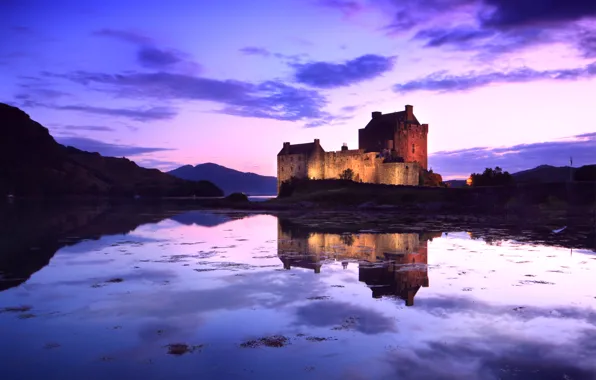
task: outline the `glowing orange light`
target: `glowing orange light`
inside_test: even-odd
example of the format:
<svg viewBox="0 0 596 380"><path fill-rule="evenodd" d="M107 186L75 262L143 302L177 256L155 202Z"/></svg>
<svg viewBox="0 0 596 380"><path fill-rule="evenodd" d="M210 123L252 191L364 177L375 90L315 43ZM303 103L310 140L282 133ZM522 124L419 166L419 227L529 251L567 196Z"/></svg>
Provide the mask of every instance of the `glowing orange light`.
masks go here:
<svg viewBox="0 0 596 380"><path fill-rule="evenodd" d="M472 178L470 177L466 180L466 184L469 186L473 185L472 184Z"/></svg>

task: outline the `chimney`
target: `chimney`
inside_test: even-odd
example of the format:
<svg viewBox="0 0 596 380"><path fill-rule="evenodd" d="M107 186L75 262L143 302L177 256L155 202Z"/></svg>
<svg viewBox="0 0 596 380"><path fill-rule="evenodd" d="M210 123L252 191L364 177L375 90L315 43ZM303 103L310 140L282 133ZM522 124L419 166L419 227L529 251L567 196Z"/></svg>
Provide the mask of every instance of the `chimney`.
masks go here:
<svg viewBox="0 0 596 380"><path fill-rule="evenodd" d="M377 111L373 111L375 112L372 112L372 119L374 119L378 118L382 116L382 112Z"/></svg>
<svg viewBox="0 0 596 380"><path fill-rule="evenodd" d="M314 144L318 146L319 144L320 146L320 140L318 139L314 139Z"/></svg>
<svg viewBox="0 0 596 380"><path fill-rule="evenodd" d="M413 110L413 106L411 105L406 105L405 107L406 117L406 121L411 121L414 119Z"/></svg>
<svg viewBox="0 0 596 380"><path fill-rule="evenodd" d="M290 142L284 142L283 145L283 150L286 152L288 152L290 147Z"/></svg>
<svg viewBox="0 0 596 380"><path fill-rule="evenodd" d="M348 149L347 143L343 143L341 150L343 151L347 151Z"/></svg>

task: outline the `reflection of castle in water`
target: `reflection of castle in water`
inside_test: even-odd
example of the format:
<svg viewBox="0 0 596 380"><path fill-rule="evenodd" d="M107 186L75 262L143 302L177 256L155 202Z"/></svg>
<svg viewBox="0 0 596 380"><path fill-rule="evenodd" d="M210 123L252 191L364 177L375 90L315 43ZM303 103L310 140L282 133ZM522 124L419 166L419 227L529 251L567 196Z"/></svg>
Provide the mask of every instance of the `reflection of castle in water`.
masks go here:
<svg viewBox="0 0 596 380"><path fill-rule="evenodd" d="M286 269L293 267L312 269L316 273L320 273L324 261L341 261L345 269L350 261L358 261L359 271L359 279L370 287L374 298L385 296L397 296L405 300L407 306L412 306L417 292L420 288L429 286L427 263L427 242L434 237L439 237L442 233L376 233L334 234L318 232L306 232L279 218L278 227L278 254Z"/></svg>

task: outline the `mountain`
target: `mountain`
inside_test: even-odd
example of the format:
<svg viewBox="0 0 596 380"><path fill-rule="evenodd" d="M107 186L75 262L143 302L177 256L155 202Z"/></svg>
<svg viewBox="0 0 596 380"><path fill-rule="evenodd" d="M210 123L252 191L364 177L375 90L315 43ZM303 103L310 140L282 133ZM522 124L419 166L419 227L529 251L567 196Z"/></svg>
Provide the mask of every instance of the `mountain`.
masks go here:
<svg viewBox="0 0 596 380"><path fill-rule="evenodd" d="M577 169L566 166L564 167L558 167L547 165L542 165L535 168L511 174L517 183L536 183L559 182L563 182L568 181L573 178L573 174Z"/></svg>
<svg viewBox="0 0 596 380"><path fill-rule="evenodd" d="M117 196L222 196L223 192L211 182L205 181L196 182L179 179L155 169L142 168L126 158L103 157L98 153L92 153L58 144L50 134L47 128L34 121L23 111L15 107L0 103L0 196L12 193L16 196L108 195Z"/></svg>
<svg viewBox="0 0 596 380"><path fill-rule="evenodd" d="M549 165L541 165L535 168L522 171L511 174L516 183L538 183L561 182L566 182L573 178L578 168L573 168L568 166L562 167L557 167ZM466 180L450 180L444 182L448 183L452 187L464 187L466 184Z"/></svg>
<svg viewBox="0 0 596 380"><path fill-rule="evenodd" d="M241 192L252 195L273 195L277 194L277 181L276 177L268 176L263 176L252 173L242 172L212 163L205 163L194 166L186 165L173 170L167 173L179 178L189 180L205 180L213 182L218 186L227 194L235 192Z"/></svg>

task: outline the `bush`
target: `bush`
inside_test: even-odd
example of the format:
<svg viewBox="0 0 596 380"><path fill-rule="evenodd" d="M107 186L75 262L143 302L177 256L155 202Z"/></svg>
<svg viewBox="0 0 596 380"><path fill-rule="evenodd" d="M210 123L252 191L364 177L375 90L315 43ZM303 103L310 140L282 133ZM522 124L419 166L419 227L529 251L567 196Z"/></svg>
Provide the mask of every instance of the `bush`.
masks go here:
<svg viewBox="0 0 596 380"><path fill-rule="evenodd" d="M278 195L279 198L283 198L290 197L294 193L296 181L297 181L296 178L292 177L291 179L284 181L281 183Z"/></svg>
<svg viewBox="0 0 596 380"><path fill-rule="evenodd" d="M446 187L442 180L442 176L440 174L432 172L432 169L428 170L421 168L419 174L419 186L438 187Z"/></svg>
<svg viewBox="0 0 596 380"><path fill-rule="evenodd" d="M347 168L349 169L346 169L340 174L339 179L343 180L347 180L352 181L354 178L354 172L351 168Z"/></svg>
<svg viewBox="0 0 596 380"><path fill-rule="evenodd" d="M476 187L489 186L501 186L513 184L513 177L507 171L503 172L503 170L498 166L494 169L490 168L486 168L482 174L475 173L471 174L472 186Z"/></svg>

